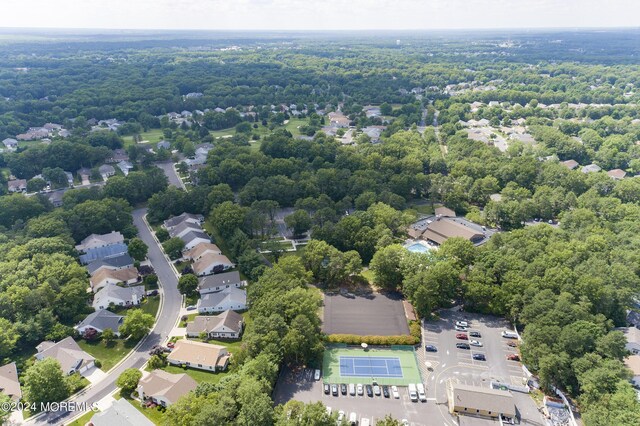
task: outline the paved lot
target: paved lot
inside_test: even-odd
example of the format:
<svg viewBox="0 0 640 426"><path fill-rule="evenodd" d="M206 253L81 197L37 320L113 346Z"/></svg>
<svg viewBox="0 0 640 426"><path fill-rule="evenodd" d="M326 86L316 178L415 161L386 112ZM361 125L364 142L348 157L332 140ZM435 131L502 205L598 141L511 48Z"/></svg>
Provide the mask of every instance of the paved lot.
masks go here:
<svg viewBox="0 0 640 426"><path fill-rule="evenodd" d="M506 360L508 354L517 353L517 348L508 347L507 343L514 340L502 338L500 332L509 329L508 323L501 319L449 310L440 312L442 318L438 321L427 322L423 330L423 344L418 357L431 364L432 370L427 372L427 396L434 399L441 406L442 424L452 425L452 418L446 410L446 382L451 379L465 384L489 387L491 380L518 385L526 383L526 377L520 363ZM545 424L533 400L526 394L512 392L516 406L526 424L541 425ZM481 334L481 338L468 337L482 343L481 347L471 346L471 350L456 349L456 343L466 341L457 339L456 334L461 332L454 329L455 320L466 320L470 325L467 333L475 330ZM438 352L425 352L424 347L427 343L438 347ZM473 360L472 354L485 354L486 361Z"/></svg>
<svg viewBox="0 0 640 426"><path fill-rule="evenodd" d="M380 335L384 336L393 335L409 335L409 330L401 298L397 296L373 293L369 295L350 298L340 295L324 295L324 308L323 331L328 334Z"/></svg>
<svg viewBox="0 0 640 426"><path fill-rule="evenodd" d="M304 402L313 402L320 401L327 406L332 408L333 413L343 409L347 416L354 411L357 415L359 424L364 417L372 420L371 424L375 425L377 419L382 419L386 414L390 414L397 419L408 419L411 426L421 426L439 424L429 421L439 415L433 402L420 403L410 401L406 387L399 387L400 399L386 398L379 396L369 397L365 394L361 396L342 395L336 396L323 394L323 383L322 379L318 381L313 380L313 369L301 369L293 371L284 368L276 386L274 399L277 404L282 404L292 399Z"/></svg>

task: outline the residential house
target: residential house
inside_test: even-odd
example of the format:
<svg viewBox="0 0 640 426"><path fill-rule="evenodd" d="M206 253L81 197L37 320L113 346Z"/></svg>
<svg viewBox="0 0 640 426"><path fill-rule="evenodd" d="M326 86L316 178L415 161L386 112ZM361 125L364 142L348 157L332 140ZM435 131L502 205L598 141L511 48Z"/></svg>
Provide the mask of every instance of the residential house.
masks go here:
<svg viewBox="0 0 640 426"><path fill-rule="evenodd" d="M560 162L560 164L564 165L566 167L570 170L573 170L579 166L579 163L576 161L572 159L568 160Z"/></svg>
<svg viewBox="0 0 640 426"><path fill-rule="evenodd" d="M627 340L625 347L629 352L631 354L624 360L625 364L632 372L631 382L636 388L640 387L640 331L637 327L621 328Z"/></svg>
<svg viewBox="0 0 640 426"><path fill-rule="evenodd" d="M102 259L117 256L128 252L127 244L122 243L118 243L112 245L90 249L84 250L85 254L79 255L80 262L85 265L94 261L98 259Z"/></svg>
<svg viewBox="0 0 640 426"><path fill-rule="evenodd" d="M77 372L82 373L93 367L95 362L95 358L82 350L72 337L68 337L56 343L49 341L45 341L41 343L36 347L37 351L36 358L39 361L49 358L55 358L60 364L64 374L69 375Z"/></svg>
<svg viewBox="0 0 640 426"><path fill-rule="evenodd" d="M186 366L192 368L210 371L224 371L227 367L230 356L225 346L216 345L184 339L176 341L174 347L167 357L167 362L173 365Z"/></svg>
<svg viewBox="0 0 640 426"><path fill-rule="evenodd" d="M137 390L141 400L149 400L158 405L167 407L178 401L181 397L196 389L197 385L196 381L186 374L174 374L168 373L162 370L155 370L140 379Z"/></svg>
<svg viewBox="0 0 640 426"><path fill-rule="evenodd" d="M92 329L100 333L107 329L111 329L115 334L119 336L119 327L122 325L124 317L111 312L105 309L100 309L90 314L82 321L73 328L81 335L84 335L87 331Z"/></svg>
<svg viewBox="0 0 640 426"><path fill-rule="evenodd" d="M76 245L75 247L76 251L85 252L88 250L112 245L122 243L124 242L124 236L120 232L116 231L112 231L111 233L105 234L92 234L87 237L80 242L80 244Z"/></svg>
<svg viewBox="0 0 640 426"><path fill-rule="evenodd" d="M229 339L236 339L240 338L244 325L243 317L239 314L231 310L227 310L217 316L196 316L193 321L187 324L186 333L187 337L199 337L201 333L205 333L209 338L216 339L224 338Z"/></svg>
<svg viewBox="0 0 640 426"><path fill-rule="evenodd" d="M435 214L436 216L445 217L456 217L456 215L455 211L446 207L442 206L440 207L435 208Z"/></svg>
<svg viewBox="0 0 640 426"><path fill-rule="evenodd" d="M17 370L16 363L13 362L0 367L0 392L5 395L9 396L12 402L18 402L22 397L22 393Z"/></svg>
<svg viewBox="0 0 640 426"><path fill-rule="evenodd" d="M18 141L15 139L11 138L7 138L2 141L2 142L6 149L10 151L14 151L16 150L18 146Z"/></svg>
<svg viewBox="0 0 640 426"><path fill-rule="evenodd" d="M55 208L62 207L63 203L63 196L65 191L64 190L60 190L58 191L54 191L47 194L47 198Z"/></svg>
<svg viewBox="0 0 640 426"><path fill-rule="evenodd" d="M209 275L225 271L226 270L231 269L236 266L224 255L213 253L207 253L200 257L192 266L195 275L202 276Z"/></svg>
<svg viewBox="0 0 640 426"><path fill-rule="evenodd" d="M621 180L626 176L626 172L620 169L614 169L609 171L608 170L607 175L610 177L616 180Z"/></svg>
<svg viewBox="0 0 640 426"><path fill-rule="evenodd" d="M111 305L124 307L131 306L138 306L142 301L145 296L144 286L122 287L111 284L103 288L95 294L92 305L95 310L108 309Z"/></svg>
<svg viewBox="0 0 640 426"><path fill-rule="evenodd" d="M93 426L154 426L154 423L150 421L147 417L124 398L113 400L110 407L103 411L96 413L91 419L89 424Z"/></svg>
<svg viewBox="0 0 640 426"><path fill-rule="evenodd" d="M168 231L171 238L176 237L180 238L190 232L194 231L198 231L203 232L202 228L199 223L193 223L185 221L176 226L172 228Z"/></svg>
<svg viewBox="0 0 640 426"><path fill-rule="evenodd" d="M157 149L163 149L168 150L172 147L171 146L170 142L164 140L157 143Z"/></svg>
<svg viewBox="0 0 640 426"><path fill-rule="evenodd" d="M126 285L135 284L139 279L138 271L135 267L131 266L125 268L113 270L114 269L107 269L103 268L97 271L90 279L90 284L93 291L95 292L106 285L123 283Z"/></svg>
<svg viewBox="0 0 640 426"><path fill-rule="evenodd" d="M114 175L115 175L115 169L113 166L104 164L106 165L101 165L98 170L100 174L105 181L110 177Z"/></svg>
<svg viewBox="0 0 640 426"><path fill-rule="evenodd" d="M112 154L111 157L106 160L107 162L112 163L118 163L121 161L128 161L129 157L125 149L115 149Z"/></svg>
<svg viewBox="0 0 640 426"><path fill-rule="evenodd" d="M20 192L26 192L27 186L27 181L24 179L16 179L8 181L8 191L13 193Z"/></svg>
<svg viewBox="0 0 640 426"><path fill-rule="evenodd" d="M238 288L246 286L246 281L242 280L238 271L232 271L230 272L222 273L208 276L200 280L198 286L198 290L201 295L209 293L218 292L230 288Z"/></svg>
<svg viewBox="0 0 640 426"><path fill-rule="evenodd" d="M222 254L222 253L218 246L212 243L200 243L193 247L191 250L187 251L183 257L188 260L195 261L199 260L204 254L212 253L217 254Z"/></svg>
<svg viewBox="0 0 640 426"><path fill-rule="evenodd" d="M196 246L197 244L202 243L207 243L211 242L210 238L205 232L201 231L195 231L193 230L180 237L180 238L185 244L184 250L189 250Z"/></svg>
<svg viewBox="0 0 640 426"><path fill-rule="evenodd" d="M247 309L246 292L244 289L234 288L226 288L219 292L203 294L197 304L197 309L199 313L211 313L222 312L228 310L236 310L238 311Z"/></svg>
<svg viewBox="0 0 640 426"><path fill-rule="evenodd" d="M363 133L365 134L370 138L372 143L376 143L379 142L381 135L383 131L386 127L384 126L369 126L362 129Z"/></svg>
<svg viewBox="0 0 640 426"><path fill-rule="evenodd" d="M117 163L117 167L122 171L125 176L127 176L128 175L130 170L133 169L133 165L128 161L124 160Z"/></svg>
<svg viewBox="0 0 640 426"><path fill-rule="evenodd" d="M90 275L94 275L101 270L105 269L114 270L118 270L133 267L134 261L128 253L124 253L119 255L107 258L95 260L87 265L87 269Z"/></svg>
<svg viewBox="0 0 640 426"><path fill-rule="evenodd" d="M189 99L192 98L200 98L204 96L203 93L199 92L191 92L187 94L186 93L185 98Z"/></svg>
<svg viewBox="0 0 640 426"><path fill-rule="evenodd" d="M331 125L335 127L340 127L344 128L349 127L350 123L350 122L349 118L344 115L343 113L338 111L339 112L330 112L328 115L329 120Z"/></svg>
<svg viewBox="0 0 640 426"><path fill-rule="evenodd" d="M592 173L601 171L601 169L598 165L594 164L590 164L586 166L585 166L581 169L582 173Z"/></svg>
<svg viewBox="0 0 640 426"><path fill-rule="evenodd" d="M168 230L172 229L172 228L177 226L183 222L188 222L194 224L201 224L204 220L204 216L200 215L188 213L182 213L181 215L173 217L164 221L164 227Z"/></svg>

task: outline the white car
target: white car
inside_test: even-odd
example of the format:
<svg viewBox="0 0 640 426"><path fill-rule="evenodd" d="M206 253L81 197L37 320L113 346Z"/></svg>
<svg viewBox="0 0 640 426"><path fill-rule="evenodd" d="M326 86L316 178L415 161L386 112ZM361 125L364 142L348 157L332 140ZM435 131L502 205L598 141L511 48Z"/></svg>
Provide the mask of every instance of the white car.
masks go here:
<svg viewBox="0 0 640 426"><path fill-rule="evenodd" d="M408 420L406 419L402 419L401 422L402 425L405 426L409 426L410 424Z"/></svg>
<svg viewBox="0 0 640 426"><path fill-rule="evenodd" d="M457 331L467 331L467 328L463 326L455 325L454 328Z"/></svg>
<svg viewBox="0 0 640 426"><path fill-rule="evenodd" d="M364 393L364 388L362 384L357 384L357 394L359 395L363 395Z"/></svg>
<svg viewBox="0 0 640 426"><path fill-rule="evenodd" d="M400 397L400 395L397 386L393 385L391 388L393 397L396 399L399 399Z"/></svg>
<svg viewBox="0 0 640 426"><path fill-rule="evenodd" d="M314 380L318 381L320 379L321 371L318 369L316 369L314 375Z"/></svg>
<svg viewBox="0 0 640 426"><path fill-rule="evenodd" d="M349 394L353 396L357 395L356 394L356 388L355 384L351 383L349 385Z"/></svg>
<svg viewBox="0 0 640 426"><path fill-rule="evenodd" d="M483 345L480 341L476 340L470 340L469 343L470 345L475 346L482 347Z"/></svg>
<svg viewBox="0 0 640 426"><path fill-rule="evenodd" d="M339 424L344 420L345 416L345 412L342 410L341 409L338 413L338 417L337 419Z"/></svg>
<svg viewBox="0 0 640 426"><path fill-rule="evenodd" d="M465 327L465 328L469 327L469 325L467 321L456 321L455 325L461 327Z"/></svg>
<svg viewBox="0 0 640 426"><path fill-rule="evenodd" d="M328 415L331 415L332 411L332 408L328 406L327 405L326 410Z"/></svg>
<svg viewBox="0 0 640 426"><path fill-rule="evenodd" d="M426 402L427 400L424 386L422 383L418 383L416 386L418 394L420 401Z"/></svg>

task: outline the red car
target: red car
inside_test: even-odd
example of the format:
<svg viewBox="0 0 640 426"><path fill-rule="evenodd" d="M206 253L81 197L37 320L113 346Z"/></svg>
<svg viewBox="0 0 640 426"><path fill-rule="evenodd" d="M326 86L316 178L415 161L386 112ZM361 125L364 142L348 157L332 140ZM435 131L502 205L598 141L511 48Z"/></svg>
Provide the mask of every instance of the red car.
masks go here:
<svg viewBox="0 0 640 426"><path fill-rule="evenodd" d="M167 347L172 348L174 348L175 344L173 342L169 342L168 344L167 342Z"/></svg>
<svg viewBox="0 0 640 426"><path fill-rule="evenodd" d="M459 339L464 340L468 340L468 338L467 334L463 333L458 333L457 335L456 333L456 338Z"/></svg>
<svg viewBox="0 0 640 426"><path fill-rule="evenodd" d="M519 355L515 354L511 354L507 355L507 357L508 360L516 361L520 361L520 359Z"/></svg>

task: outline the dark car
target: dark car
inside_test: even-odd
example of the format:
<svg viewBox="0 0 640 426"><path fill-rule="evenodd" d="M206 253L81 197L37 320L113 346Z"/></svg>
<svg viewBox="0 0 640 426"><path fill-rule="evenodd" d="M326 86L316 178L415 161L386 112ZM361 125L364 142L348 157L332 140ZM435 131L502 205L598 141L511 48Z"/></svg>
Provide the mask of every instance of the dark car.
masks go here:
<svg viewBox="0 0 640 426"><path fill-rule="evenodd" d="M507 345L510 347L517 347L517 343L514 341L510 341L506 343L508 344Z"/></svg>
<svg viewBox="0 0 640 426"><path fill-rule="evenodd" d="M437 347L433 345L425 345L425 350L428 352L437 352Z"/></svg>
<svg viewBox="0 0 640 426"><path fill-rule="evenodd" d="M470 349L470 345L466 343L457 343L456 346L459 349L463 349L468 350Z"/></svg>
<svg viewBox="0 0 640 426"><path fill-rule="evenodd" d="M390 398L389 387L387 385L383 385L382 388L383 396L386 398Z"/></svg>
<svg viewBox="0 0 640 426"><path fill-rule="evenodd" d="M366 386L366 390L367 396L372 397L373 397L373 390L372 385L367 384Z"/></svg>
<svg viewBox="0 0 640 426"><path fill-rule="evenodd" d="M332 386L331 384L331 392L333 396L338 396L338 388L337 384L333 384Z"/></svg>
<svg viewBox="0 0 640 426"><path fill-rule="evenodd" d="M330 388L329 384L327 384L325 383L323 387L324 387L324 393L328 395L330 392Z"/></svg>
<svg viewBox="0 0 640 426"><path fill-rule="evenodd" d="M472 356L474 360L485 361L486 361L486 358L484 354L483 354L475 353L477 354L473 354L473 356Z"/></svg>
<svg viewBox="0 0 640 426"><path fill-rule="evenodd" d="M508 360L516 361L520 361L520 359L519 355L515 354L511 354L507 355L507 357Z"/></svg>
<svg viewBox="0 0 640 426"><path fill-rule="evenodd" d="M343 383L343 384L340 385L342 395L346 395L347 393L347 385Z"/></svg>
<svg viewBox="0 0 640 426"><path fill-rule="evenodd" d="M480 338L482 337L480 333L476 331L473 331L468 334L472 337Z"/></svg>

